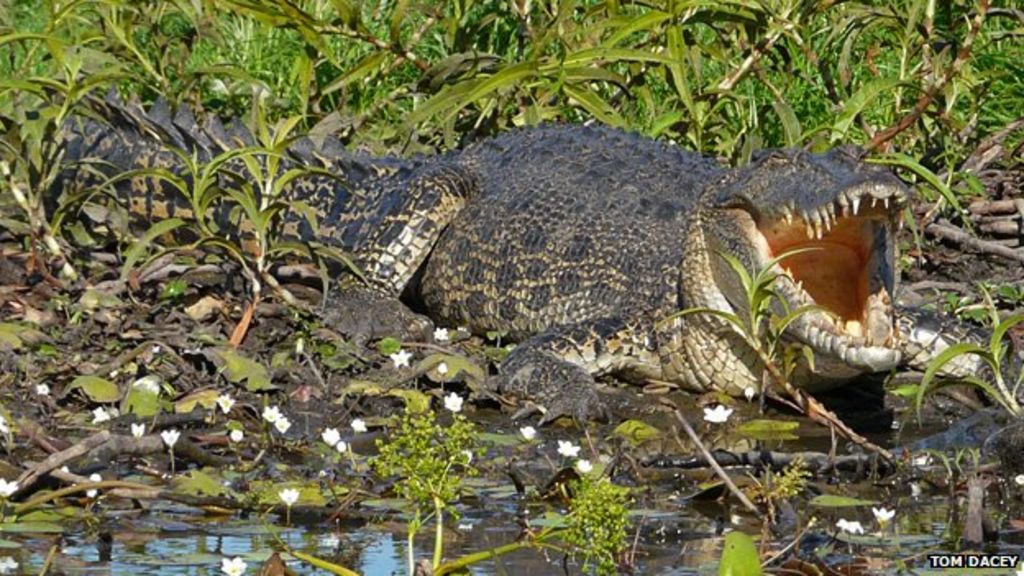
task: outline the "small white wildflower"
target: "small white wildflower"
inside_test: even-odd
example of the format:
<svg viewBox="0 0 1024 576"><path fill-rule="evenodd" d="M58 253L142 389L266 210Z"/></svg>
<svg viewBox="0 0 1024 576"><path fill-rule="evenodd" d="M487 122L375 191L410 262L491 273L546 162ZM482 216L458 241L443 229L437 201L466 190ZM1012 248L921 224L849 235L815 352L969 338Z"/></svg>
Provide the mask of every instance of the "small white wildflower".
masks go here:
<svg viewBox="0 0 1024 576"><path fill-rule="evenodd" d="M15 493L18 489L18 483L15 481L10 482L5 479L0 479L0 496L5 498L9 497Z"/></svg>
<svg viewBox="0 0 1024 576"><path fill-rule="evenodd" d="M97 473L89 475L89 481L94 483L103 481L102 476ZM86 491L87 497L91 498L95 498L98 494L98 489L90 489Z"/></svg>
<svg viewBox="0 0 1024 576"><path fill-rule="evenodd" d="M436 366L436 370L438 374L442 375L442 376L447 374L449 370L448 366L445 362L441 362Z"/></svg>
<svg viewBox="0 0 1024 576"><path fill-rule="evenodd" d="M279 407L275 406L268 406L264 408L262 414L262 418L269 423L274 423L283 417Z"/></svg>
<svg viewBox="0 0 1024 576"><path fill-rule="evenodd" d="M745 398L749 401L753 401L753 400L756 395L756 390L752 387L745 388L743 393Z"/></svg>
<svg viewBox="0 0 1024 576"><path fill-rule="evenodd" d="M590 473L593 469L593 466L589 460L581 459L576 461L576 467L581 473L586 474Z"/></svg>
<svg viewBox="0 0 1024 576"><path fill-rule="evenodd" d="M339 453L343 454L347 452L350 448L349 444L344 441L339 440L335 446L335 448Z"/></svg>
<svg viewBox="0 0 1024 576"><path fill-rule="evenodd" d="M929 454L923 454L918 456L914 457L912 461L913 465L921 467L929 466L932 460Z"/></svg>
<svg viewBox="0 0 1024 576"><path fill-rule="evenodd" d="M111 415L104 407L98 407L92 411L93 415L93 424L97 424L109 421L111 420Z"/></svg>
<svg viewBox="0 0 1024 576"><path fill-rule="evenodd" d="M472 462L473 458L473 452L467 449L468 450L463 450L462 453L466 458L466 463L467 465Z"/></svg>
<svg viewBox="0 0 1024 576"><path fill-rule="evenodd" d="M532 426L520 427L519 431L523 438L528 441L532 441L537 435L537 430Z"/></svg>
<svg viewBox="0 0 1024 576"><path fill-rule="evenodd" d="M70 472L70 468L66 465L65 465L60 468L60 471L66 474L69 474Z"/></svg>
<svg viewBox="0 0 1024 576"><path fill-rule="evenodd" d="M146 431L146 425L143 423L131 423L131 433L133 437L137 438L141 438L145 435Z"/></svg>
<svg viewBox="0 0 1024 576"><path fill-rule="evenodd" d="M244 437L243 431L239 429L233 429L229 434L229 438L232 442L237 443L242 441Z"/></svg>
<svg viewBox="0 0 1024 576"><path fill-rule="evenodd" d="M922 494L923 490L919 484L913 481L910 485L911 494L912 498L919 498Z"/></svg>
<svg viewBox="0 0 1024 576"><path fill-rule="evenodd" d="M896 513L895 509L890 510L883 507L879 508L872 507L872 512L876 520L880 524L885 524L892 520Z"/></svg>
<svg viewBox="0 0 1024 576"><path fill-rule="evenodd" d="M409 367L412 354L404 349L400 349L397 353L391 354L389 357L394 364L395 368Z"/></svg>
<svg viewBox="0 0 1024 576"><path fill-rule="evenodd" d="M0 574L13 574L19 567L19 563L11 557L7 556L0 559Z"/></svg>
<svg viewBox="0 0 1024 576"><path fill-rule="evenodd" d="M454 413L458 413L462 410L463 402L463 398L453 392L444 397L444 405L446 409Z"/></svg>
<svg viewBox="0 0 1024 576"><path fill-rule="evenodd" d="M305 343L303 338L298 338L295 343L295 352L297 355L301 355L304 353Z"/></svg>
<svg viewBox="0 0 1024 576"><path fill-rule="evenodd" d="M46 384L40 384L35 387L36 394L42 396L46 396L50 395L51 391L50 387Z"/></svg>
<svg viewBox="0 0 1024 576"><path fill-rule="evenodd" d="M240 576L245 573L247 566L246 562L240 557L235 557L230 559L226 558L223 558L221 564L221 571L227 576Z"/></svg>
<svg viewBox="0 0 1024 576"><path fill-rule="evenodd" d="M559 440L557 444L558 444L557 452L561 455L566 457L573 458L577 457L581 449L580 446L576 445L569 441L565 441Z"/></svg>
<svg viewBox="0 0 1024 576"><path fill-rule="evenodd" d="M300 494L298 490L291 488L287 488L289 489L284 489L279 492L279 496L282 501L286 506L290 507L298 501Z"/></svg>
<svg viewBox="0 0 1024 576"><path fill-rule="evenodd" d="M148 375L138 379L132 383L132 387L143 391L153 395L159 395L160 391L160 386L161 380L159 376L153 375Z"/></svg>
<svg viewBox="0 0 1024 576"><path fill-rule="evenodd" d="M6 434L10 434L10 429L7 423L6 418L2 415L0 415L0 433Z"/></svg>
<svg viewBox="0 0 1024 576"><path fill-rule="evenodd" d="M436 328L433 335L435 341L440 342L447 342L450 338L449 330L445 328Z"/></svg>
<svg viewBox="0 0 1024 576"><path fill-rule="evenodd" d="M366 433L368 429L366 424L362 418L356 418L351 422L351 426L352 430L356 433Z"/></svg>
<svg viewBox="0 0 1024 576"><path fill-rule="evenodd" d="M322 432L321 437L324 443L325 443L329 446L334 447L341 439L340 433L337 429L333 428L327 428Z"/></svg>
<svg viewBox="0 0 1024 576"><path fill-rule="evenodd" d="M224 414L228 414L235 404L235 400L228 394L222 394L217 397L216 402L218 406Z"/></svg>
<svg viewBox="0 0 1024 576"><path fill-rule="evenodd" d="M162 350L160 345L153 345L151 348L151 354L155 356L156 355L160 354L161 350Z"/></svg>
<svg viewBox="0 0 1024 576"><path fill-rule="evenodd" d="M734 410L723 405L717 405L713 408L704 408L704 420L711 423L719 424L727 422Z"/></svg>
<svg viewBox="0 0 1024 576"><path fill-rule="evenodd" d="M865 530L859 521L848 521L844 519L840 519L836 524L837 528L845 532L852 534L864 534Z"/></svg>
<svg viewBox="0 0 1024 576"><path fill-rule="evenodd" d="M1015 475L1014 481L1017 485L1022 486L1024 486L1024 474L1020 474L1016 476Z"/></svg>
<svg viewBox="0 0 1024 576"><path fill-rule="evenodd" d="M180 432L174 429L170 429L161 432L160 435L164 443L168 448L172 448L176 443L180 437Z"/></svg>
<svg viewBox="0 0 1024 576"><path fill-rule="evenodd" d="M273 423L275 427L279 433L284 434L288 431L292 424L288 418L283 416Z"/></svg>

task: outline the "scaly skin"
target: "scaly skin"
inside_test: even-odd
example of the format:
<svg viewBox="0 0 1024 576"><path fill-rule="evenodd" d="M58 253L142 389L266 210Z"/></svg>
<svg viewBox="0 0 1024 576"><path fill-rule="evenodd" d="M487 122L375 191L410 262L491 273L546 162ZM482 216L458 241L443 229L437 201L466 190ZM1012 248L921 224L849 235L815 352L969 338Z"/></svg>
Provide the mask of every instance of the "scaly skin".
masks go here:
<svg viewBox="0 0 1024 576"><path fill-rule="evenodd" d="M762 266L783 247L813 244L815 232L826 237L821 256L792 266L799 279L780 276L774 284L792 309L809 301L794 280L807 280L810 291L838 306L852 333L819 312L802 317L787 332L787 339L807 345L816 353L815 371L805 365L797 375L800 385L835 384L894 367L900 357L889 298L895 289L893 222L907 196L900 182L883 169L866 165L848 148L818 156L798 151L771 151L743 168L731 170L691 152L633 134L602 127L548 126L512 132L446 155L408 159L372 158L348 152L333 138L317 146L306 140L293 145L283 170L298 164L320 167L331 174L298 180L283 191L284 202L306 204L318 217L314 227L301 210L287 209L283 217L287 236L323 242L349 252L364 271L375 293L416 302L438 324L468 326L476 333L502 329L521 342L502 367L496 385L501 392L540 403L549 419L565 413L584 420L603 411L593 386L595 376L614 374L632 379L657 378L698 390L719 389L735 395L760 386L762 368L757 358L722 320L708 314L672 315L693 306L743 314L741 289L719 252L732 253L751 270ZM162 106L144 113L140 108L107 102L100 112L111 124L68 128L69 159L102 158L107 174L159 165L180 171L180 161L164 149L167 142L193 152L203 159L252 140L247 131L210 122L200 125L188 113L174 118ZM118 185L118 196L137 219L150 222L170 216L191 217L186 204L145 177L136 177ZM835 278L854 275L856 297L831 276L808 271L835 268ZM96 182L81 171L69 170L65 188ZM232 229L230 212L215 205L215 221ZM423 328L410 316L398 315L394 321ZM860 210L860 203L885 203L885 207ZM860 262L846 267L847 254ZM362 321L343 314L350 325Z"/></svg>

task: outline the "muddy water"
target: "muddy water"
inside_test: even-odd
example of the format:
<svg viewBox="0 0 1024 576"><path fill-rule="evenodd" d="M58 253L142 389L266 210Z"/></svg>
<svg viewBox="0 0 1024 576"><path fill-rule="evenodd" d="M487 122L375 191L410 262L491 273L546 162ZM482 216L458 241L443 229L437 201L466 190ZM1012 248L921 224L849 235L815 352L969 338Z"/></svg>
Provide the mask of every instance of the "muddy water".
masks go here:
<svg viewBox="0 0 1024 576"><path fill-rule="evenodd" d="M286 528L281 517L208 517L190 508L161 503L144 512L111 509L98 530L81 530L67 535L50 574L219 575L222 557L244 557L253 575L273 550L287 547L328 559L369 575L405 574L405 517L388 501L368 501L361 504L361 520L332 525L297 522ZM831 565L853 564L868 570L862 573L897 574L900 559L914 559L939 550L952 550L958 534L957 506L964 507L937 473L938 483L923 476L848 483L814 482L817 492L868 498L897 511L896 523L880 537L869 507L827 509L808 507L806 499L795 503L795 526L770 541L768 552L788 546L798 531L803 535L797 548L804 559L819 557ZM638 530L636 561L638 574L716 574L724 533L734 528L756 536L761 533L758 519L721 503L694 500L698 482L712 479L711 472L661 472L648 475L646 485L637 486L633 527ZM461 519L447 523L446 558L452 558L515 541L522 518L538 526L546 510L558 507L533 496L522 502L507 477L494 473L467 483L468 496L459 507ZM566 562L558 551L523 550L473 567L473 575L557 574L580 574L580 565ZM1024 551L1024 534L1009 521L1021 517L1021 489L1011 481L989 494L989 514L1002 532L990 549L1015 553ZM6 535L23 548L0 551L20 564L8 573L38 573L55 541L51 535ZM545 456L554 454L555 439L581 439L570 430L544 430L544 442L523 465L524 475L541 483L552 468ZM799 440L773 442L765 447L776 451L827 450L831 442L828 432L802 421ZM937 427L921 430L908 418L904 418L902 433L876 433L872 439L889 444L904 443ZM836 540L834 524L840 518L860 521L868 534ZM720 448L747 449L743 441L715 433L694 414L694 421ZM433 535L430 524L416 544L418 558L429 558ZM327 574L286 556L289 566L300 574ZM607 430L602 429L591 436L600 449ZM486 417L484 426L489 430L502 429ZM671 441L658 445L654 451L668 451ZM499 446L488 457L505 458Z"/></svg>

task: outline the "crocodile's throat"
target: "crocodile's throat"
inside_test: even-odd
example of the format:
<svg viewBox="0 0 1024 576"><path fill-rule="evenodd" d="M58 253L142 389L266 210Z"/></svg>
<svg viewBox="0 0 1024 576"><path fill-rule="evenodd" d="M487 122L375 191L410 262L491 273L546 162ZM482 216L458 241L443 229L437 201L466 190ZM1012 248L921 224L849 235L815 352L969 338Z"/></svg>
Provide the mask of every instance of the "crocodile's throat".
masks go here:
<svg viewBox="0 0 1024 576"><path fill-rule="evenodd" d="M790 337L807 344L826 361L832 358L855 369L864 368L874 371L892 368L900 358L895 349L892 297L895 287L895 248L894 233L905 198L902 194L883 189L855 189L838 195L833 202L795 214L789 207L775 212L778 216L762 216L757 223L759 256L763 263L783 255L777 267L780 276L776 281L776 288L787 301L790 311L798 306L814 305L817 309L804 315L791 326ZM840 381L844 375L831 367L831 375Z"/></svg>

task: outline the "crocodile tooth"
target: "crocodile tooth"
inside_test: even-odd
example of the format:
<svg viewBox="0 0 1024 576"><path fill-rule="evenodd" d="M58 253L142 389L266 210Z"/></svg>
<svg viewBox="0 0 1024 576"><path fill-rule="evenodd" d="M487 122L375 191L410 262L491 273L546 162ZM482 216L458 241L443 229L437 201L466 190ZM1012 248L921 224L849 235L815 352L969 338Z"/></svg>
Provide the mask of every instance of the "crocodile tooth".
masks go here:
<svg viewBox="0 0 1024 576"><path fill-rule="evenodd" d="M783 217L786 221L787 225L792 225L793 217L792 212L787 205L782 207Z"/></svg>
<svg viewBox="0 0 1024 576"><path fill-rule="evenodd" d="M822 208L818 210L824 222L825 227L827 231L831 231L832 225L832 221L833 219L831 214L829 214L826 208Z"/></svg>
<svg viewBox="0 0 1024 576"><path fill-rule="evenodd" d="M840 207L840 211L843 217L849 217L849 199L846 194L840 194L837 199L837 203L838 203Z"/></svg>
<svg viewBox="0 0 1024 576"><path fill-rule="evenodd" d="M826 207L827 212L830 220L833 225L837 223L837 217L836 208L834 203L829 203Z"/></svg>
<svg viewBox="0 0 1024 576"><path fill-rule="evenodd" d="M871 199L871 207L874 208L876 204L878 199L874 196L872 194Z"/></svg>
<svg viewBox="0 0 1024 576"><path fill-rule="evenodd" d="M803 211L801 217L805 224L807 237L810 239L814 239L814 232L811 221L810 217L806 211Z"/></svg>
<svg viewBox="0 0 1024 576"><path fill-rule="evenodd" d="M855 196L852 200L852 205L853 215L857 216L856 215L859 213L860 202L861 198L859 196Z"/></svg>
<svg viewBox="0 0 1024 576"><path fill-rule="evenodd" d="M882 201L883 201L883 205L886 210L888 210L889 206L889 197L885 197Z"/></svg>
<svg viewBox="0 0 1024 576"><path fill-rule="evenodd" d="M822 224L822 220L821 216L819 212L815 212L813 221L815 237L817 240L821 240L823 235Z"/></svg>

